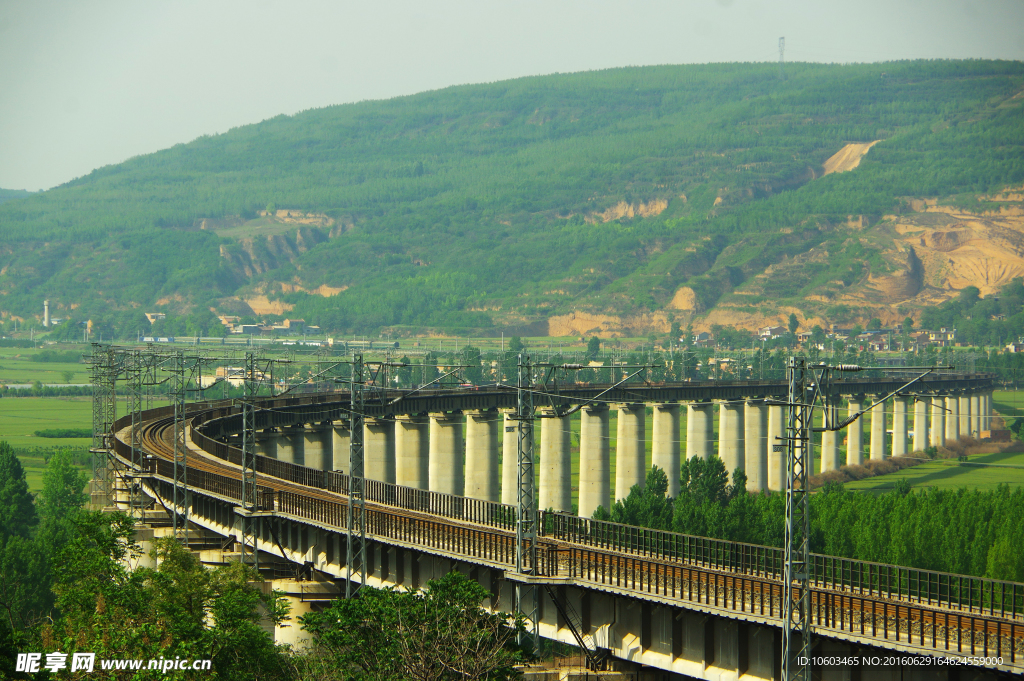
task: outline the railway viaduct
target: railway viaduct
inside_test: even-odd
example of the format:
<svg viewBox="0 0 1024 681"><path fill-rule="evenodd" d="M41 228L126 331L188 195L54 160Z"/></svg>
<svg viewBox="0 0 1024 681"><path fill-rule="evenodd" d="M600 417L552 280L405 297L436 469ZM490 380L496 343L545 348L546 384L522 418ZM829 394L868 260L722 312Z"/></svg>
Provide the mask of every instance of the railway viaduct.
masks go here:
<svg viewBox="0 0 1024 681"><path fill-rule="evenodd" d="M491 592L491 608L511 610L515 581L529 579L542 586L539 631L544 637L575 644L573 627L624 665L646 665L669 678L780 679L783 550L619 525L588 519L594 508L620 498L644 481L648 410L653 412L650 436L653 464L678 471L680 457L721 455L729 469L745 468L749 490L782 489L785 464L769 445L781 431L781 408L765 402L786 396L784 383L751 381L659 385L625 384L608 392L601 386L572 387L547 396L549 405L586 404L580 413L579 513L572 515L569 419L540 419L540 536L532 578L515 573L515 508L509 504L510 466L500 466L500 452L513 446L507 412L515 406L515 392L498 388L421 392L365 404L367 584L415 588L453 568L466 572ZM871 659L872 664L819 667L821 679L894 678L992 678L1024 671L1024 585L815 555L811 580L814 630L820 655ZM289 595L295 617L338 595L346 573L348 394L343 393L260 399L256 413L260 523L256 543L264 575ZM230 402L189 403L184 422L188 461L190 543L207 564L237 559L236 544L241 541L241 409ZM868 447L862 447L860 423L847 432L847 462L895 455L989 428L992 382L987 375L932 376L872 410ZM173 408L146 410L136 418L135 445L146 457L133 456L132 415L113 421L106 442L115 483L97 504L127 507L132 485L144 492L150 510L140 510L142 545L171 530L161 518L187 510L173 501ZM855 414L871 396L889 395L904 382L890 379L854 379L835 382ZM967 667L895 666L885 662L894 655L932 663L951 655L989 659ZM815 442L824 471L838 466L840 437ZM615 485L610 476L610 410L617 410ZM294 623L275 632L279 640L301 644L302 632ZM720 410L717 444L712 428L714 408ZM684 407L686 449L680 448Z"/></svg>

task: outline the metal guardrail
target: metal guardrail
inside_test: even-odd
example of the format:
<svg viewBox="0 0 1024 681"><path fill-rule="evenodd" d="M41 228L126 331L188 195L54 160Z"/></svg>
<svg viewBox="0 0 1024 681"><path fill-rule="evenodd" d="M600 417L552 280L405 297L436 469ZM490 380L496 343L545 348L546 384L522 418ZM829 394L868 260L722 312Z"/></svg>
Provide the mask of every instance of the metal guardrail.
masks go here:
<svg viewBox="0 0 1024 681"><path fill-rule="evenodd" d="M965 613L1024 619L1024 584L813 554L811 580L816 587L840 590L939 607ZM783 549L631 526L558 513L542 512L538 526L540 536L572 544L645 557L668 562L680 562L712 569L774 580L782 580L784 557ZM514 532L516 512L515 506L411 488L373 480L366 480L366 500L370 502ZM348 490L348 475L335 471L323 471L259 456L256 469L261 473L299 484L345 495ZM192 429L192 440L210 454L240 465L241 451L213 440Z"/></svg>

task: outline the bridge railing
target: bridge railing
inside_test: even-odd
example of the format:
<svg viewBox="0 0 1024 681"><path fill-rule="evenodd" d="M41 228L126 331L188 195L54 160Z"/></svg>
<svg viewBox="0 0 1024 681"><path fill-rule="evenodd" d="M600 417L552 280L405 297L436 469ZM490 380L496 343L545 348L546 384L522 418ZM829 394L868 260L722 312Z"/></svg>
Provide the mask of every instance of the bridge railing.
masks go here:
<svg viewBox="0 0 1024 681"><path fill-rule="evenodd" d="M966 612L1024 619L1024 584L916 569L814 554L812 558L811 579L817 587L879 596ZM542 512L538 522L539 535L574 544L642 556L662 561L686 563L712 569L776 580L783 578L784 554L782 549L632 526L584 518L562 513ZM365 480L366 501L508 531L515 530L516 508L510 505L416 489L374 480ZM337 471L323 471L258 455L257 472L304 485L346 495L349 491L349 476ZM192 440L210 454L241 465L241 451L191 429Z"/></svg>
<svg viewBox="0 0 1024 681"><path fill-rule="evenodd" d="M781 580L783 574L784 556L782 549L626 525L558 513L545 512L540 526L543 530L543 535L571 543L603 549L620 551L666 561L684 562L709 568Z"/></svg>
<svg viewBox="0 0 1024 681"><path fill-rule="evenodd" d="M900 601L930 605L960 612L967 612L1014 619L1024 619L1024 584L986 578L924 570L816 554L812 554L811 576L815 586L859 594L875 595Z"/></svg>
<svg viewBox="0 0 1024 681"><path fill-rule="evenodd" d="M370 479L364 479L364 495L368 501L472 523L508 530L515 529L515 507L494 502L418 489ZM349 495L349 476L339 471L326 471L262 456L256 456L256 469L258 474L263 474L305 486L317 488L344 495ZM203 435L197 428L191 428L189 432L194 444L213 456L237 465L242 466L242 452L236 448Z"/></svg>

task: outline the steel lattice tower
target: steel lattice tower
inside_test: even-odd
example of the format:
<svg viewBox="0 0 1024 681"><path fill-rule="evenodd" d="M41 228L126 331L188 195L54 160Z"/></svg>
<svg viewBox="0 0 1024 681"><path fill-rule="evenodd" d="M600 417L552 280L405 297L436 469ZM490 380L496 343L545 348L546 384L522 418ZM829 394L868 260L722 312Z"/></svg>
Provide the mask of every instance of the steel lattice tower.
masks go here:
<svg viewBox="0 0 1024 681"><path fill-rule="evenodd" d="M518 428L518 490L517 494L518 508L516 527L516 571L523 575L537 575L536 552L537 524L537 504L535 488L534 455L534 407L530 358L520 353L518 358L517 408L516 417ZM533 628L534 650L539 649L539 590L537 585L520 583L516 585L517 610L529 620Z"/></svg>
<svg viewBox="0 0 1024 681"><path fill-rule="evenodd" d="M256 398L263 375L259 370L257 352L246 352L243 383L242 418L242 496L241 510L242 526L241 557L243 563L258 569L258 557L257 540L259 529L256 459L255 448L255 422Z"/></svg>
<svg viewBox="0 0 1024 681"><path fill-rule="evenodd" d="M806 363L804 359L791 357L787 366L788 392L788 413L785 444L787 465L786 521L784 580L784 630L782 647L783 677L786 681L810 681L810 666L798 664L798 658L809 658L811 649L810 606L809 486L809 472L811 461L810 439L813 411L807 392L808 387Z"/></svg>
<svg viewBox="0 0 1024 681"><path fill-rule="evenodd" d="M111 440L111 430L116 419L116 391L117 368L111 348L93 342L90 359L91 367L91 380L93 388L92 411L93 439L90 451L92 455L93 490L99 493L104 504L112 503L110 483L112 473L110 456Z"/></svg>
<svg viewBox="0 0 1024 681"><path fill-rule="evenodd" d="M188 523L190 496L187 484L187 450L185 444L185 403L187 383L190 377L183 351L177 350L172 354L170 368L169 396L173 406L174 418L174 462L173 475L174 495L172 508L174 512L173 524L174 536L187 545L188 539Z"/></svg>
<svg viewBox="0 0 1024 681"><path fill-rule="evenodd" d="M350 450L349 473L349 510L347 519L346 598L354 597L366 579L364 445L364 368L362 354L355 353L352 359L350 382ZM353 579L358 572L360 580L358 585L354 584Z"/></svg>

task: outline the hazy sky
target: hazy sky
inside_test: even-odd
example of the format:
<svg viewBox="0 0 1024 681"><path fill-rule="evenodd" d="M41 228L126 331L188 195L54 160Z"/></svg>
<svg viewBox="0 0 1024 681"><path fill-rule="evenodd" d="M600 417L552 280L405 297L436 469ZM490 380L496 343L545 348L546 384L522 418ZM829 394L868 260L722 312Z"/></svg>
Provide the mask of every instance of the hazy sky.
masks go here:
<svg viewBox="0 0 1024 681"><path fill-rule="evenodd" d="M704 0L589 2L546 0L412 2L274 1L266 0L185 2L0 0L0 187L38 189L54 186L104 165L280 114L333 104L395 96L457 84L500 80L519 76L648 64L778 60L778 37L786 36L786 60L830 62L873 61L913 58L981 58L1024 59L1024 0Z"/></svg>

